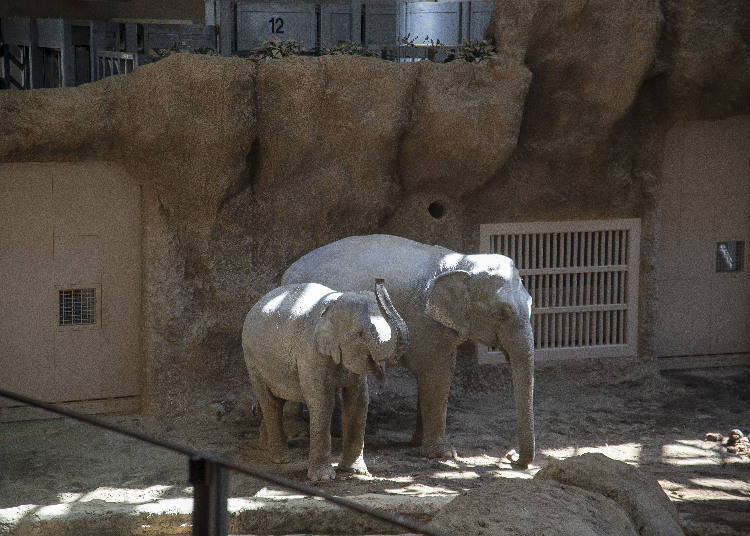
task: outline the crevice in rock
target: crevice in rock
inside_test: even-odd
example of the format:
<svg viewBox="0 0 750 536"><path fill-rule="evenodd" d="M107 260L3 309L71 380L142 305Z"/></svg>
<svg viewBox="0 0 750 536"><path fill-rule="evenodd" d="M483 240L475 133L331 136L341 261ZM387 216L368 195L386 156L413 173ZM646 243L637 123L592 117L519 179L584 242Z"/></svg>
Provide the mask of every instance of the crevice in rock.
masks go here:
<svg viewBox="0 0 750 536"><path fill-rule="evenodd" d="M249 190L252 197L255 195L255 185L259 178L262 161L262 157L260 143L260 139L257 135L253 140L249 151L245 157L245 165L242 171L238 173L236 178L227 189L224 197L220 203L218 209L219 214L223 210L226 204L239 195Z"/></svg>
<svg viewBox="0 0 750 536"><path fill-rule="evenodd" d="M396 149L394 157L393 175L402 191L404 190L403 171L404 167L402 151L403 149L403 143L410 130L414 120L414 111L417 101L417 94L419 90L419 82L422 72L422 67L418 64L413 76L405 98L406 118L402 127L397 134L396 142Z"/></svg>

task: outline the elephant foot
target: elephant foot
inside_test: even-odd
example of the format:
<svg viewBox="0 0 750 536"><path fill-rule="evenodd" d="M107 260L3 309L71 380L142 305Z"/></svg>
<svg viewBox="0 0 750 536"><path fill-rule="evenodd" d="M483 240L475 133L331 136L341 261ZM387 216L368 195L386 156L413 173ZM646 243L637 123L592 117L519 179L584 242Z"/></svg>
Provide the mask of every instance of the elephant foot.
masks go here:
<svg viewBox="0 0 750 536"><path fill-rule="evenodd" d="M528 469L529 465L530 465L532 460L526 458L522 458L513 448L504 457L509 460L510 463L513 468L522 469Z"/></svg>
<svg viewBox="0 0 750 536"><path fill-rule="evenodd" d="M343 472L362 475L371 476L370 472L369 472L364 460L361 456L353 461L346 461L343 458L338 467L339 472Z"/></svg>
<svg viewBox="0 0 750 536"><path fill-rule="evenodd" d="M329 481L335 479L336 474L335 470L331 464L327 462L323 464L310 465L308 469L308 478L314 482Z"/></svg>
<svg viewBox="0 0 750 536"><path fill-rule="evenodd" d="M265 455L266 459L271 462L277 464L284 464L290 462L290 457L286 449L280 449L265 449Z"/></svg>
<svg viewBox="0 0 750 536"><path fill-rule="evenodd" d="M435 442L424 442L419 450L420 455L429 458L454 458L456 455L456 451L442 441L437 441Z"/></svg>

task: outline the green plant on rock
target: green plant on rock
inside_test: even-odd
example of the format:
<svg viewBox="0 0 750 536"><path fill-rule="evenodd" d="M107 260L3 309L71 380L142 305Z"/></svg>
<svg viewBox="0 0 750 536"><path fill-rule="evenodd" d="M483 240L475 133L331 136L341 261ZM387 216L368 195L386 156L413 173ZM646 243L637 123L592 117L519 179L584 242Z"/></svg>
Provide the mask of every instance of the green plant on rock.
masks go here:
<svg viewBox="0 0 750 536"><path fill-rule="evenodd" d="M486 40L479 41L469 39L462 43L459 48L459 58L469 62L478 62L489 57L496 55L497 51L492 43Z"/></svg>
<svg viewBox="0 0 750 536"><path fill-rule="evenodd" d="M322 48L319 53L321 55L354 55L371 57L376 55L361 44L350 41L338 41L337 46L330 48Z"/></svg>
<svg viewBox="0 0 750 536"><path fill-rule="evenodd" d="M283 41L275 39L263 42L253 53L263 58L279 58L300 55L306 52L296 40L287 40Z"/></svg>
<svg viewBox="0 0 750 536"><path fill-rule="evenodd" d="M169 49L161 48L150 49L149 54L152 58L155 61L176 53L200 54L213 56L218 55L217 51L211 47L196 48L184 42L174 42Z"/></svg>
<svg viewBox="0 0 750 536"><path fill-rule="evenodd" d="M413 38L409 32L407 35L398 38L398 44L403 45L414 47L419 46L427 46L434 47L442 45L439 39L437 40L430 39L428 34L421 42L418 42L419 36L415 35Z"/></svg>
<svg viewBox="0 0 750 536"><path fill-rule="evenodd" d="M193 53L198 54L200 54L212 56L217 56L218 52L213 48L209 47L204 47L202 48L195 48L193 49Z"/></svg>

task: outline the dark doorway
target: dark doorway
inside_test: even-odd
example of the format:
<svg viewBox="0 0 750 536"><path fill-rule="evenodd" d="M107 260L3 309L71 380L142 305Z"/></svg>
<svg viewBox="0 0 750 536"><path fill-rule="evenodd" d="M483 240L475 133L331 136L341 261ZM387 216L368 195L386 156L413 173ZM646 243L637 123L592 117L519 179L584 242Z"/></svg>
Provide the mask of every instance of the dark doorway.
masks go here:
<svg viewBox="0 0 750 536"><path fill-rule="evenodd" d="M45 88L54 88L61 87L61 72L60 65L61 55L59 49L54 48L38 47L41 53L42 67L42 84L38 87Z"/></svg>
<svg viewBox="0 0 750 536"><path fill-rule="evenodd" d="M88 25L71 25L72 42L74 55L74 85L78 85L91 82L91 51L90 44L91 30Z"/></svg>

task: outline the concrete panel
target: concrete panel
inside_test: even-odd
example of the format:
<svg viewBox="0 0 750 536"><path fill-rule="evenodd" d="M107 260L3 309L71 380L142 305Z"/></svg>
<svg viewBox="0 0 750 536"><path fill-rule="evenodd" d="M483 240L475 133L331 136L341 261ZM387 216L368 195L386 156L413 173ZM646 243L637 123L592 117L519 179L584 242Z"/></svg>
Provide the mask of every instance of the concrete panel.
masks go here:
<svg viewBox="0 0 750 536"><path fill-rule="evenodd" d="M468 30L464 36L465 39L483 40L485 31L488 25L494 4L494 2L469 2Z"/></svg>
<svg viewBox="0 0 750 536"><path fill-rule="evenodd" d="M146 25L144 40L148 48L170 48L176 43L184 43L196 48L216 48L216 29L214 26L192 25ZM129 50L135 50L135 48Z"/></svg>
<svg viewBox="0 0 750 536"><path fill-rule="evenodd" d="M382 44L393 45L397 40L399 36L398 17L398 6L396 2L376 3L368 2L365 6L365 12L366 26L365 31L367 44Z"/></svg>
<svg viewBox="0 0 750 536"><path fill-rule="evenodd" d="M139 393L140 361L139 341L140 329L140 203L139 187L118 167L102 161L84 164L59 164L54 171L55 234L55 285L59 288L97 288L98 324L94 326L61 326L55 332L55 367L57 376L61 379L61 400L76 400L135 395Z"/></svg>
<svg viewBox="0 0 750 536"><path fill-rule="evenodd" d="M706 286L704 281L694 280L671 280L659 282L659 308L660 312L655 328L654 352L658 357L707 354L711 352L712 330L711 314L712 300L711 290Z"/></svg>
<svg viewBox="0 0 750 536"><path fill-rule="evenodd" d="M743 272L738 273L724 273L716 274L712 284L711 320L714 328L712 332L711 347L711 354L739 353L750 351L750 281Z"/></svg>
<svg viewBox="0 0 750 536"><path fill-rule="evenodd" d="M29 46L31 42L30 37L30 20L27 18L17 18L4 18L0 19L0 28L2 31L3 38L6 43Z"/></svg>
<svg viewBox="0 0 750 536"><path fill-rule="evenodd" d="M55 320L52 264L52 189L51 164L0 164L0 216L2 220L0 227L0 278L2 282L0 326L0 338L4 341L0 355L0 375L2 385L7 389L53 401L54 378L52 349ZM0 407L17 404L0 397Z"/></svg>
<svg viewBox="0 0 750 536"><path fill-rule="evenodd" d="M64 21L61 19L37 19L37 22L39 37L38 45L41 47L61 49L64 45L64 33L63 29Z"/></svg>
<svg viewBox="0 0 750 536"><path fill-rule="evenodd" d="M425 37L446 44L457 44L460 38L461 4L457 2L408 2L406 6L406 30L412 38L416 38L416 44L422 44Z"/></svg>
<svg viewBox="0 0 750 536"><path fill-rule="evenodd" d="M316 19L315 6L308 4L252 3L237 4L237 51L250 51L265 41L273 39L282 40L295 40L301 44L303 48L309 49L316 47Z"/></svg>
<svg viewBox="0 0 750 536"><path fill-rule="evenodd" d="M747 247L750 242L750 159L747 149L750 139L750 116L740 116L720 121L679 123L667 134L662 172L663 180L661 196L662 228L659 238L660 250L657 278L661 289L658 323L666 329L657 331L655 346L658 355L724 354L750 352L750 273L747 266ZM716 244L725 241L745 241L745 263L742 273L716 273ZM679 337L677 331L682 323L695 334L691 339ZM705 321L709 333L695 325ZM680 293L674 289L681 288L691 290ZM703 304L697 310L695 303Z"/></svg>
<svg viewBox="0 0 750 536"><path fill-rule="evenodd" d="M321 46L326 47L330 47L334 46L340 41L353 41L352 30L352 25L351 4L323 4L321 7Z"/></svg>

